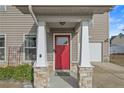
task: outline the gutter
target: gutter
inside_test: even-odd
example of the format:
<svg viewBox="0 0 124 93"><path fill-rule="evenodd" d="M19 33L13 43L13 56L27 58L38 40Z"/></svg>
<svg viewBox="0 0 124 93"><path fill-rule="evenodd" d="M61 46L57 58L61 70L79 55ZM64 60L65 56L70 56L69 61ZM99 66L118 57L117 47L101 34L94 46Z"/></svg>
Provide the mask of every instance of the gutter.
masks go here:
<svg viewBox="0 0 124 93"><path fill-rule="evenodd" d="M28 8L31 15L36 25L39 26L37 19L34 13L31 5L29 5Z"/></svg>

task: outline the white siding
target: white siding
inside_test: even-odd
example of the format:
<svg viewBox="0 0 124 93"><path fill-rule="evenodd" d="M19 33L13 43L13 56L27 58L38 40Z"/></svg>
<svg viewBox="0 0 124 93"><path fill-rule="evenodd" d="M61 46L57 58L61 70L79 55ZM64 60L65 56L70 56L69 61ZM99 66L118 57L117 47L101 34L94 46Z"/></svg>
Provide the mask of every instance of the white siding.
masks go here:
<svg viewBox="0 0 124 93"><path fill-rule="evenodd" d="M94 62L94 61L97 62L101 62L101 60L102 54L101 56L102 52L102 47L101 43L90 43L90 60Z"/></svg>

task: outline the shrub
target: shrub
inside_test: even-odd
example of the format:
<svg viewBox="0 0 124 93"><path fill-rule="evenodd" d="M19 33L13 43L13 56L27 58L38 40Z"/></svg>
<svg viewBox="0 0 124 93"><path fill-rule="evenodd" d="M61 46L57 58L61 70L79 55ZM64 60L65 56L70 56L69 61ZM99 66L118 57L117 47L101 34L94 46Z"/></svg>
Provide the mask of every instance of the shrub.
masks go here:
<svg viewBox="0 0 124 93"><path fill-rule="evenodd" d="M32 67L31 66L26 64L27 65L20 65L16 67L13 75L13 78L17 80L32 80Z"/></svg>
<svg viewBox="0 0 124 93"><path fill-rule="evenodd" d="M8 67L4 68L0 68L0 79L5 79L3 80L10 79L11 79L13 75L14 69L13 67Z"/></svg>
<svg viewBox="0 0 124 93"><path fill-rule="evenodd" d="M32 80L33 79L32 75L33 77L32 73L33 75L32 68L30 65L26 64L23 65L21 65L14 67L9 66L4 68L0 68L0 80L2 80L11 79L24 81L25 80Z"/></svg>
<svg viewBox="0 0 124 93"><path fill-rule="evenodd" d="M4 73L4 68L0 68L0 81L1 79L5 79L4 76L5 78Z"/></svg>

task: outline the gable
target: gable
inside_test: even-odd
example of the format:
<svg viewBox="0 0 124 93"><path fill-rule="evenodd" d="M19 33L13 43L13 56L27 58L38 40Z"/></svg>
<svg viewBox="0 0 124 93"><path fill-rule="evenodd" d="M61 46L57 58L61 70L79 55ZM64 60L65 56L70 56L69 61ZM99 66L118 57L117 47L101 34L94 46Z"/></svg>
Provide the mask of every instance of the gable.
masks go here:
<svg viewBox="0 0 124 93"><path fill-rule="evenodd" d="M112 39L111 40L111 45L124 45L124 35L123 34L119 34L119 35L115 37Z"/></svg>

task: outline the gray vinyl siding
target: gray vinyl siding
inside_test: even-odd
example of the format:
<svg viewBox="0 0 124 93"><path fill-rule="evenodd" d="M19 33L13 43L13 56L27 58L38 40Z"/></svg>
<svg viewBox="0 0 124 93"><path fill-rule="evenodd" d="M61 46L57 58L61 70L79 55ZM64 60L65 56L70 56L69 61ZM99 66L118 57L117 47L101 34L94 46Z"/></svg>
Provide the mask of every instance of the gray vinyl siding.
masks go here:
<svg viewBox="0 0 124 93"><path fill-rule="evenodd" d="M53 33L49 32L48 34L47 32L47 59L49 63L52 63L53 61Z"/></svg>
<svg viewBox="0 0 124 93"><path fill-rule="evenodd" d="M92 27L90 29L90 34L89 34L91 38L90 37L90 42L101 43L102 43L102 61L109 61L109 39L108 41L109 37L109 17L107 12L103 14L94 14L93 16L92 23Z"/></svg>
<svg viewBox="0 0 124 93"><path fill-rule="evenodd" d="M73 63L77 63L78 61L78 35L79 34L76 33L72 34L72 59Z"/></svg>
<svg viewBox="0 0 124 93"><path fill-rule="evenodd" d="M109 31L108 33L109 29L109 26L108 13L103 13L105 14L95 14L93 15L92 24L92 29L90 31L90 35L92 39L92 41L95 41L102 42L107 39L108 39L109 35Z"/></svg>
<svg viewBox="0 0 124 93"><path fill-rule="evenodd" d="M6 60L7 58L6 62L7 64L8 59L9 47L21 47L21 51L19 52L20 54L20 63L24 61L23 59L25 58L23 58L24 52L23 53L24 40L23 42L24 38L24 35L27 34L32 33L36 33L36 25L35 27L34 22L30 14L24 14L19 11L16 7L12 6L7 6L7 11L4 12L0 12L0 32L4 33L5 35L6 33ZM16 50L15 50L16 52L18 51Z"/></svg>
<svg viewBox="0 0 124 93"><path fill-rule="evenodd" d="M111 40L111 45L124 45L124 36L120 37L122 36L116 36L115 38Z"/></svg>

